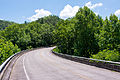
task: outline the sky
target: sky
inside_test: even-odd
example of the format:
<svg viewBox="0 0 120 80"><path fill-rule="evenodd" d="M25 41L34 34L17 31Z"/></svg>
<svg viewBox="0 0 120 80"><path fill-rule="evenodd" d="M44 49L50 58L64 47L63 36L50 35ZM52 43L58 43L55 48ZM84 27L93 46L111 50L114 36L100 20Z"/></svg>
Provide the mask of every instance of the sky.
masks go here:
<svg viewBox="0 0 120 80"><path fill-rule="evenodd" d="M104 19L107 15L109 18L110 14L114 14L119 17L120 20L120 0L0 0L0 19L3 20L12 21L18 23L24 23L25 21L29 22L37 20L39 18L46 16L52 15L56 15L63 19L67 19L67 18L75 16L75 15L80 7L86 6L88 7L97 15L99 14Z"/></svg>

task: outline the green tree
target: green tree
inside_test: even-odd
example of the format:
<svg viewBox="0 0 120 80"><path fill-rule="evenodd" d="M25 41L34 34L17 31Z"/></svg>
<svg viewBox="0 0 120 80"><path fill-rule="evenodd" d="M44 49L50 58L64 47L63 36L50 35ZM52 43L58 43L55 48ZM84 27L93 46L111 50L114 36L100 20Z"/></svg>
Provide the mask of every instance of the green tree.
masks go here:
<svg viewBox="0 0 120 80"><path fill-rule="evenodd" d="M27 49L27 45L30 43L31 39L28 33L27 35L25 32L25 28L26 29L24 24L15 24L13 25L12 25L8 27L4 30L0 32L1 34L0 35L4 37L9 41L10 40L13 44L17 44L19 47L20 48L23 50L23 49Z"/></svg>
<svg viewBox="0 0 120 80"><path fill-rule="evenodd" d="M65 20L63 20L57 24L57 27L54 32L55 36L56 36L58 48L60 52L65 53L72 55L73 55L74 50L73 49L74 35L74 21L75 23L74 19L68 19L64 21Z"/></svg>
<svg viewBox="0 0 120 80"><path fill-rule="evenodd" d="M99 41L100 42L98 42L101 49L101 50L109 48L111 50L117 49L118 51L118 46L120 43L120 27L118 17L114 15L111 15L109 19L109 21L107 17L106 18L103 25L102 29L100 30Z"/></svg>
<svg viewBox="0 0 120 80"><path fill-rule="evenodd" d="M53 15L49 15L51 16L45 16L47 17L40 18L37 20L35 21L38 23L43 24L47 23L47 24L55 26L61 19L57 16Z"/></svg>
<svg viewBox="0 0 120 80"><path fill-rule="evenodd" d="M74 55L82 56L87 57L88 57L93 54L95 54L99 51L99 47L95 38L94 33L94 27L96 27L95 21L96 15L88 8L86 7L82 8L84 9L80 8L76 15L76 19L77 21L75 25L75 35L74 50Z"/></svg>
<svg viewBox="0 0 120 80"><path fill-rule="evenodd" d="M9 57L15 53L20 51L20 50L16 44L14 46L12 42L4 40L5 39L0 39L0 64L1 64Z"/></svg>
<svg viewBox="0 0 120 80"><path fill-rule="evenodd" d="M91 58L103 60L114 61L120 61L120 53L116 50L115 49L113 50L104 49L103 51L98 52L98 54L92 55L92 57Z"/></svg>
<svg viewBox="0 0 120 80"><path fill-rule="evenodd" d="M15 24L16 24L16 23L8 21L2 20L0 20L0 30L3 30L10 25Z"/></svg>

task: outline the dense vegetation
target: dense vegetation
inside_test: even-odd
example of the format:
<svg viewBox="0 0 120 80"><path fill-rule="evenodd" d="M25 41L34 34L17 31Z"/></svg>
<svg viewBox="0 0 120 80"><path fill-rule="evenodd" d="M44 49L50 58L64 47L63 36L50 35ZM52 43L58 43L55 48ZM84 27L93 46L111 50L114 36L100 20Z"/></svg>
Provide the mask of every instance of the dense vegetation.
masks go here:
<svg viewBox="0 0 120 80"><path fill-rule="evenodd" d="M20 51L20 50L17 45L13 45L13 43L9 41L4 40L6 39L1 38L0 41L0 63L1 65L3 61L4 61L13 54Z"/></svg>
<svg viewBox="0 0 120 80"><path fill-rule="evenodd" d="M14 22L4 21L5 20L0 20L0 30L2 30L9 26L9 25L16 24Z"/></svg>
<svg viewBox="0 0 120 80"><path fill-rule="evenodd" d="M66 54L86 57L99 59L106 60L116 61L120 61L120 21L117 16L116 17L113 13L108 19L107 16L105 20L103 20L101 16L97 15L87 7L83 7L85 8L80 8L75 17L66 19L67 20L63 20L58 17L53 15L41 18L35 21L30 23L18 24L14 24L7 27L3 30L0 31L0 56L0 64L7 58L14 53L19 51L22 50L39 47L44 46L57 45L56 51Z"/></svg>
<svg viewBox="0 0 120 80"><path fill-rule="evenodd" d="M55 28L55 24L56 26L57 22L61 20L59 17L52 15L54 16L43 17L45 18L40 18L39 20L29 23L20 24L16 24L10 25L11 26L5 28L5 29L0 31L0 36L2 36L1 38L6 41L9 41L7 42L2 43L4 42L2 41L0 42L1 44L5 44L4 45L6 48L6 49L3 48L5 47L1 46L3 47L0 47L1 48L0 53L1 53L0 56L1 59L0 62L1 63L7 58L14 53L19 51L22 50L33 48L44 46L49 46L55 43L55 39L54 36L53 31ZM1 50L5 50L6 51L7 48L8 50L9 50L9 46L6 46L8 45L11 44L10 47L11 45L16 48L15 49L17 49L17 51L13 51L12 54L10 51L5 52L4 51L3 55ZM13 49L15 48L12 49L10 48L10 50L14 50ZM3 58L5 59L2 59Z"/></svg>
<svg viewBox="0 0 120 80"><path fill-rule="evenodd" d="M55 49L59 52L68 54L73 55L87 57L99 59L105 60L120 61L120 21L117 16L116 16L113 14L112 13L108 19L107 16L105 20L104 20L98 15L99 16L94 15L96 14L88 8L86 7L82 8L80 8L75 17L74 17L70 19L64 20L60 22L57 24L57 28L54 32L57 37L56 39L57 41L57 49Z"/></svg>

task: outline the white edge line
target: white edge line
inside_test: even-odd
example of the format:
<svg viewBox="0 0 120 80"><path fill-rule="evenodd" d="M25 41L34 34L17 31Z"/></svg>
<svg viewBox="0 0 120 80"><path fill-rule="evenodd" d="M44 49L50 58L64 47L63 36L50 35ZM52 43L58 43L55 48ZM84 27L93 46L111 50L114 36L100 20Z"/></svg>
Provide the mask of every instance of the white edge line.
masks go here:
<svg viewBox="0 0 120 80"><path fill-rule="evenodd" d="M23 59L23 67L27 80L31 80L30 79L27 73L24 63L25 57Z"/></svg>

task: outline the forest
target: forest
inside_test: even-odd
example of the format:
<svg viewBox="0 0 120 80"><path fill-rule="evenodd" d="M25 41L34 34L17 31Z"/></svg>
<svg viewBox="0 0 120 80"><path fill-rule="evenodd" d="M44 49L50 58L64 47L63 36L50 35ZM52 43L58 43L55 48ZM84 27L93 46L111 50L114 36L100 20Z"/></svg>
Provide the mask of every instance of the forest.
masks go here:
<svg viewBox="0 0 120 80"><path fill-rule="evenodd" d="M58 17L59 16L52 15L44 17L32 22L26 22L23 24L11 23L13 24L8 25L8 23L6 23L4 24L4 28L0 26L0 64L6 60L7 58L13 54L22 50L30 49L33 48L50 46L52 45L57 46L55 50L56 51L65 54L73 55L77 56L90 58L97 59L112 61L116 61L119 62L120 60L120 21L118 17L116 15L112 14L104 19L99 15L97 15L91 10L87 7L86 6L84 7L79 9L79 10L74 17L64 20ZM2 24L1 22L0 25Z"/></svg>

